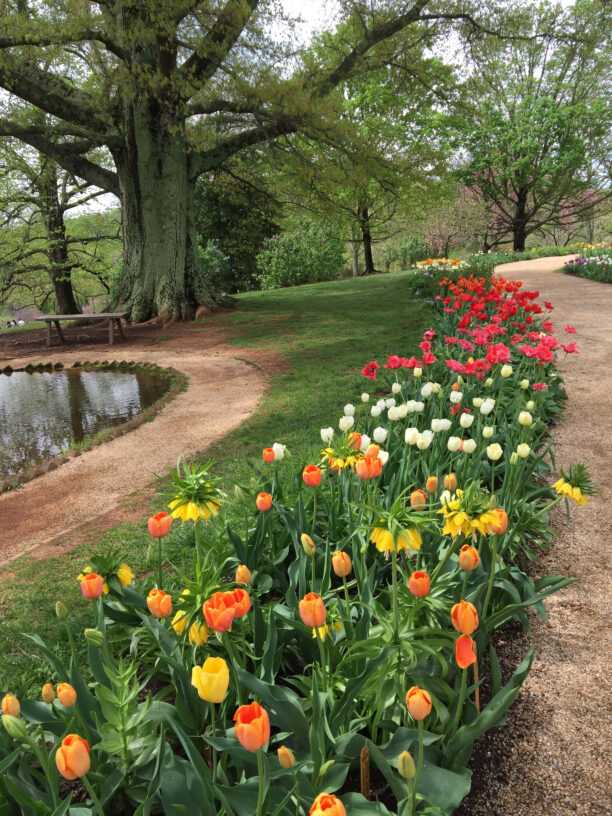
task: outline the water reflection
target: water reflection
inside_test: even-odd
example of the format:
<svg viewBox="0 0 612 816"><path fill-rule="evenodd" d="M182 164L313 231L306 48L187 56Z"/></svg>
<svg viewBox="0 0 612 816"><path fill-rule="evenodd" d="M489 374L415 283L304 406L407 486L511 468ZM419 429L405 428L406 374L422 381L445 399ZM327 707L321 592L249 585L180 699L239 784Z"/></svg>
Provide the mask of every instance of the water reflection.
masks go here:
<svg viewBox="0 0 612 816"><path fill-rule="evenodd" d="M17 371L9 375L0 374L0 477L13 475L30 465L57 454L74 442L81 442L87 436L130 419L154 403L167 389L167 380L155 372L102 370L88 371L71 369L51 372L35 372Z"/></svg>

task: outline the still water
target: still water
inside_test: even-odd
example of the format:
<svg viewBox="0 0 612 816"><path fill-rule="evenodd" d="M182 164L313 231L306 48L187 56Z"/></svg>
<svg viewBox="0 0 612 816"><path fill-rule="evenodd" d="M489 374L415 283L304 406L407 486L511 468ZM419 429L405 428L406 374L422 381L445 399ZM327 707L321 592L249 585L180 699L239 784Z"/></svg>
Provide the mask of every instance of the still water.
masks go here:
<svg viewBox="0 0 612 816"><path fill-rule="evenodd" d="M0 373L0 478L16 474L30 465L57 454L70 445L100 431L128 420L152 405L168 388L167 379L154 372L70 369L58 371L38 372L14 371L9 375Z"/></svg>

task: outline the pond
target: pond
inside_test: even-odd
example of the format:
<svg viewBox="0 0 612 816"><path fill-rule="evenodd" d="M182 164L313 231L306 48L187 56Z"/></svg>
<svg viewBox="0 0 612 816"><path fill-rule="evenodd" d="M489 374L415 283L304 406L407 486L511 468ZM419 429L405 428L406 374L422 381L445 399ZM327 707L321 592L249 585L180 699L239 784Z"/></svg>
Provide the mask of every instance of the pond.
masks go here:
<svg viewBox="0 0 612 816"><path fill-rule="evenodd" d="M57 455L70 446L98 432L120 424L136 416L157 401L169 387L168 379L158 371L101 369L89 370L74 368L65 370L41 371L19 370L0 374L0 478L14 476L30 466Z"/></svg>

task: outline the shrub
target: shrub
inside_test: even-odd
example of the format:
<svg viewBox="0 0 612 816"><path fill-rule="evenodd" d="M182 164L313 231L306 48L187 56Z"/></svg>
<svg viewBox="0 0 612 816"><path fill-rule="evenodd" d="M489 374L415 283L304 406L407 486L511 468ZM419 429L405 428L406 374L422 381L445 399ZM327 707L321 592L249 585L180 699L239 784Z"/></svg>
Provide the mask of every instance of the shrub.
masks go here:
<svg viewBox="0 0 612 816"><path fill-rule="evenodd" d="M257 264L260 286L265 289L270 289L331 280L340 276L344 262L342 241L334 229L311 222L303 224L300 229L285 233L267 240L264 248L257 257Z"/></svg>
<svg viewBox="0 0 612 816"><path fill-rule="evenodd" d="M216 240L208 240L204 246L198 247L198 255L199 265L194 276L194 289L197 302L202 303L206 302L206 296L208 291L226 292L231 289L232 267L229 257L223 253Z"/></svg>

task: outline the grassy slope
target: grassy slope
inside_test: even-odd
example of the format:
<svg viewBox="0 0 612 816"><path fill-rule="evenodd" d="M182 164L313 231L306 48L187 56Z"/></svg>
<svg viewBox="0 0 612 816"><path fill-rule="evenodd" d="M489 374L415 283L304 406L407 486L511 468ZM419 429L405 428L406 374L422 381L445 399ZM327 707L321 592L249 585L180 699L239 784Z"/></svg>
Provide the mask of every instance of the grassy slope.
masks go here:
<svg viewBox="0 0 612 816"><path fill-rule="evenodd" d="M247 482L252 474L251 456L259 456L262 447L280 440L289 446L296 464L320 451L319 427L336 424L346 401L359 399L361 388L359 369L366 360L391 353L409 353L432 317L426 305L409 303L408 274L396 274L242 295L236 312L212 318L226 325L236 346L253 346L282 355L285 363L272 378L271 386L255 415L206 454L218 459L227 489L236 481ZM0 581L0 691L9 688L19 693L48 679L47 671L20 632L36 632L63 651L67 640L53 613L55 601L62 598L71 609L71 624L78 639L83 620L88 620L89 610L78 594L75 577L92 553L113 546L121 549L132 566L143 569L147 545L144 524L122 526L71 553L41 562L31 562L25 557L11 565L11 577ZM181 561L181 548L177 541L170 541L166 553L176 563ZM35 508L23 508L27 512L35 512Z"/></svg>

